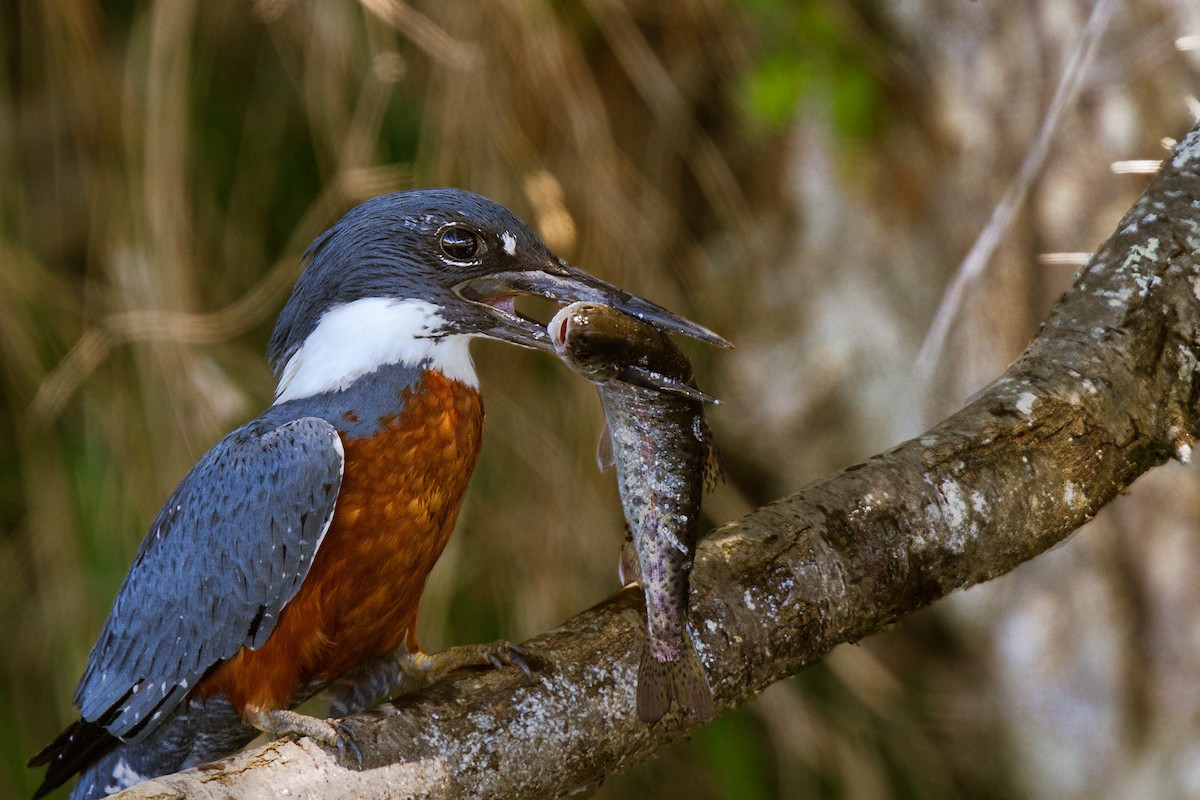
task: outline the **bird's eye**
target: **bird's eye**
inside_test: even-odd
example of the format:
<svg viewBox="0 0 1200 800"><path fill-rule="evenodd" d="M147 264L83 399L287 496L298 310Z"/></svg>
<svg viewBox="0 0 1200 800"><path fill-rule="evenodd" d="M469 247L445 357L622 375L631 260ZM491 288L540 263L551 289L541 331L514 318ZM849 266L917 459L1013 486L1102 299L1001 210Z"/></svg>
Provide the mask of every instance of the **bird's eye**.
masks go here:
<svg viewBox="0 0 1200 800"><path fill-rule="evenodd" d="M468 261L474 258L480 251L480 238L476 233L464 227L455 226L448 228L441 233L439 243L442 252L448 257L457 261Z"/></svg>

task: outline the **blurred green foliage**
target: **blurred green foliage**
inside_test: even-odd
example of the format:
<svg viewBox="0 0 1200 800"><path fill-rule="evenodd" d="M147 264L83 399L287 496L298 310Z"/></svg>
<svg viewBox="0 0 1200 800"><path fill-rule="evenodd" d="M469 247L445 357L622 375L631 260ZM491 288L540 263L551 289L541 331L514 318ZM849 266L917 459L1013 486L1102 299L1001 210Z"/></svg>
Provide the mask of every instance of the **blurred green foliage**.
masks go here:
<svg viewBox="0 0 1200 800"><path fill-rule="evenodd" d="M776 132L788 127L797 114L816 113L828 115L834 130L842 139L861 139L881 130L884 100L883 83L864 56L863 20L859 15L859 4L822 2L786 3L758 0L747 4L760 47L753 64L737 88L740 104L750 123Z"/></svg>

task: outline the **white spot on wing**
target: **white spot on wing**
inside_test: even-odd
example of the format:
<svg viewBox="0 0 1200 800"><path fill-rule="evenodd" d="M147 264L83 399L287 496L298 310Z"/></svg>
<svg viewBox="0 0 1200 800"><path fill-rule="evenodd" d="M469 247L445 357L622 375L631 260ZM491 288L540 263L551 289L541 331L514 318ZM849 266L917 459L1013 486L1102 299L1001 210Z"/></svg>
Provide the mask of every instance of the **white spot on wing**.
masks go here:
<svg viewBox="0 0 1200 800"><path fill-rule="evenodd" d="M106 794L111 794L141 782L145 780L145 777L136 772L123 757L117 760L113 768L112 777L114 783L106 786L104 790Z"/></svg>
<svg viewBox="0 0 1200 800"><path fill-rule="evenodd" d="M466 335L434 336L444 324L439 307L425 301L365 298L336 307L325 313L299 350L289 359L283 370L276 394L275 404L348 387L356 379L389 364L405 363L415 365L422 363L470 386L478 389L478 381L468 349L470 336Z"/></svg>
<svg viewBox="0 0 1200 800"><path fill-rule="evenodd" d="M501 239L504 251L510 256L514 256L516 252L516 239L509 231L504 231L501 235Z"/></svg>

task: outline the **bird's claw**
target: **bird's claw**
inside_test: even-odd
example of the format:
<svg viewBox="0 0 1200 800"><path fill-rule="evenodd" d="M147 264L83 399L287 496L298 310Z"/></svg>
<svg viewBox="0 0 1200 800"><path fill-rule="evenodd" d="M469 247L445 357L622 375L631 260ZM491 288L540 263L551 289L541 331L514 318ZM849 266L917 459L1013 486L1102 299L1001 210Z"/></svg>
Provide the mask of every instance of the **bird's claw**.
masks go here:
<svg viewBox="0 0 1200 800"><path fill-rule="evenodd" d="M530 652L511 642L500 640L491 644L488 659L492 666L498 669L507 666L514 666L521 670L527 678L532 678L533 672L530 662L535 660Z"/></svg>
<svg viewBox="0 0 1200 800"><path fill-rule="evenodd" d="M351 751L355 759L357 769L361 771L363 764L363 758L362 751L349 727L341 720L328 720L337 732L337 749L340 763L345 763L347 748Z"/></svg>
<svg viewBox="0 0 1200 800"><path fill-rule="evenodd" d="M458 646L433 654L418 652L410 654L407 660L401 664L401 670L418 684L427 685L435 682L453 672L466 667L487 666L498 669L514 665L528 678L534 674L530 663L537 661L530 652L506 640L500 640L492 643Z"/></svg>
<svg viewBox="0 0 1200 800"><path fill-rule="evenodd" d="M261 731L280 737L307 737L328 748L337 748L340 762L344 762L347 748L353 752L360 769L362 764L362 753L350 730L341 719L322 719L287 709L259 709L248 712L247 722Z"/></svg>

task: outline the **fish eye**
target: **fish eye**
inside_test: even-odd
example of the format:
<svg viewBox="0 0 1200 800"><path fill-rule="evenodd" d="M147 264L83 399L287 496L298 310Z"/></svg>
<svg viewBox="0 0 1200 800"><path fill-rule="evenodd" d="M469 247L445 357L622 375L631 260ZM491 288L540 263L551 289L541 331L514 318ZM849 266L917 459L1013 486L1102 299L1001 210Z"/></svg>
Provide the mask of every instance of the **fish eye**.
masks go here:
<svg viewBox="0 0 1200 800"><path fill-rule="evenodd" d="M469 261L478 255L481 249L480 237L473 231L465 227L455 225L447 228L441 232L438 242L441 250L446 256L455 261Z"/></svg>

